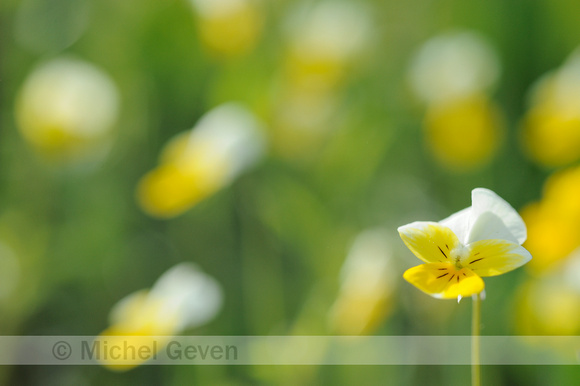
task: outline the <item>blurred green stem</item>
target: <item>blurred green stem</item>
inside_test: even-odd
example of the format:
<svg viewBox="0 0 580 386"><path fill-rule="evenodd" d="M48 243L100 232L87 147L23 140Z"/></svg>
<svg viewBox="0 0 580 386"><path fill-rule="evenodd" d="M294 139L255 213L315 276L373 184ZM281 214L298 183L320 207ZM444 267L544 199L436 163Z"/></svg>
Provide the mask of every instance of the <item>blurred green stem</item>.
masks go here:
<svg viewBox="0 0 580 386"><path fill-rule="evenodd" d="M480 386L480 331L481 309L481 295L478 293L472 297L473 306L472 313L472 349L471 358L472 356L471 366L472 386Z"/></svg>

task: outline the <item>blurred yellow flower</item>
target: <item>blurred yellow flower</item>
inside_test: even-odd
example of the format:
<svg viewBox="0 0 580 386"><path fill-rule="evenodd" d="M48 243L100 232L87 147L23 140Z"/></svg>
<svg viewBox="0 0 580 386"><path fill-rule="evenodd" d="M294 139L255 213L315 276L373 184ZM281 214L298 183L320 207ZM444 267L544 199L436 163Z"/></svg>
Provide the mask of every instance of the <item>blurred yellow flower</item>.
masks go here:
<svg viewBox="0 0 580 386"><path fill-rule="evenodd" d="M580 51L575 51L561 68L541 78L532 88L530 100L530 108L523 120L522 127L522 137L525 145L531 157L541 164L551 167L567 165L580 159Z"/></svg>
<svg viewBox="0 0 580 386"><path fill-rule="evenodd" d="M290 158L299 158L300 156L312 154L324 143L332 129L331 121L336 112L338 104L338 95L324 92L305 92L305 90L295 90L289 87L280 97L279 104L275 112L275 129L272 134L272 141L277 152Z"/></svg>
<svg viewBox="0 0 580 386"><path fill-rule="evenodd" d="M539 277L530 279L521 289L518 296L516 312L516 325L520 334L531 335L579 335L580 328L580 249L566 259L565 263L557 269Z"/></svg>
<svg viewBox="0 0 580 386"><path fill-rule="evenodd" d="M186 329L203 325L213 319L221 307L222 303L222 291L218 281L199 270L194 264L182 263L170 269L159 278L150 291L142 290L129 295L117 303L112 309L110 315L110 327L103 331L96 340L100 344L105 344L109 346L129 347L127 353L132 353L132 348L151 347L150 354L155 354L151 350L160 350L175 335L180 333ZM126 357L118 358L100 358L103 365L111 369L121 371L130 369L140 364L139 357Z"/></svg>
<svg viewBox="0 0 580 386"><path fill-rule="evenodd" d="M578 199L580 195L580 167L574 167L556 173L549 178L544 187L544 193L541 201L530 204L522 210L522 216L528 225L529 235L526 246L534 256L534 260L530 263L529 268L539 272L555 267L566 258L575 250L580 247L580 203Z"/></svg>
<svg viewBox="0 0 580 386"><path fill-rule="evenodd" d="M341 94L341 87L368 47L372 36L372 20L367 8L362 4L350 1L326 1L314 3L300 3L287 19L285 24L286 50L284 59L282 78L277 91L274 112L274 125L273 140L275 149L284 156L295 158L307 157L321 147L333 128L332 117L336 116Z"/></svg>
<svg viewBox="0 0 580 386"><path fill-rule="evenodd" d="M467 170L489 162L499 146L503 133L503 120L500 111L494 103L483 95L473 95L469 97L432 104L428 108L425 120L426 138L434 154L443 165L456 170Z"/></svg>
<svg viewBox="0 0 580 386"><path fill-rule="evenodd" d="M371 36L371 21L367 9L359 3L347 1L323 1L313 4L304 4L289 17L287 24L287 30L288 48L286 65L290 81L295 87L313 90L326 90L334 88L341 82L350 66L355 62L368 44Z"/></svg>
<svg viewBox="0 0 580 386"><path fill-rule="evenodd" d="M559 166L572 163L580 157L580 115L574 116L560 114L557 110L553 110L548 108L536 107L527 113L523 125L524 128L523 139L530 154L536 161L546 166Z"/></svg>
<svg viewBox="0 0 580 386"><path fill-rule="evenodd" d="M482 165L490 161L501 142L504 129L501 110L488 98L489 91L496 82L500 73L499 60L491 45L481 36L473 32L455 32L434 37L425 43L419 50L412 61L409 73L410 83L415 95L427 105L427 113L424 125L426 140L437 159L445 166L457 171L466 171Z"/></svg>
<svg viewBox="0 0 580 386"><path fill-rule="evenodd" d="M360 234L356 239L350 250L342 268L340 277L341 283L339 295L329 313L329 323L332 331L340 334L353 335L372 333L384 320L390 312L392 307L392 299L395 288L395 282L391 248L388 244L384 230L369 230Z"/></svg>
<svg viewBox="0 0 580 386"><path fill-rule="evenodd" d="M530 253L520 245L526 240L526 227L518 213L504 200L488 189L477 188L472 191L472 206L462 210L439 222L415 222L398 228L399 234L409 249L420 259L427 263L408 269L404 274L405 279L427 294L437 298L458 299L480 293L484 288L484 283L481 277L496 276L513 270L528 262L531 258Z"/></svg>
<svg viewBox="0 0 580 386"><path fill-rule="evenodd" d="M26 140L42 155L52 161L63 162L71 162L96 158L106 151L112 128L117 118L119 106L119 97L117 88L108 75L94 65L80 60L68 58L59 58L40 64L28 77L21 88L16 105L16 115L20 131Z"/></svg>
<svg viewBox="0 0 580 386"><path fill-rule="evenodd" d="M255 117L248 111L239 105L231 103L215 108L202 117L192 131L180 134L168 143L160 158L160 165L141 179L137 191L137 196L142 209L152 216L165 218L179 215L225 186L258 161L264 152L265 144L263 134Z"/></svg>
<svg viewBox="0 0 580 386"><path fill-rule="evenodd" d="M263 17L259 1L255 0L190 0L198 17L198 26L201 40L208 50L217 56L228 58L234 57L248 53L256 44L262 29Z"/></svg>

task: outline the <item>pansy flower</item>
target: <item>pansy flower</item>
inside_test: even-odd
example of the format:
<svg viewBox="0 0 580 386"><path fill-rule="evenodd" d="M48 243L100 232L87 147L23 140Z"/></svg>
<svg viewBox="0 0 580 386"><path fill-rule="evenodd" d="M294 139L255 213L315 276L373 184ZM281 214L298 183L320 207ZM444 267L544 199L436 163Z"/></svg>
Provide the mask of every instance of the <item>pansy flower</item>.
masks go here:
<svg viewBox="0 0 580 386"><path fill-rule="evenodd" d="M163 349L173 337L188 329L202 326L214 318L221 308L223 301L223 293L221 285L214 278L200 270L194 263L182 263L175 266L162 275L150 290L140 290L121 299L110 311L110 326L97 337L95 343L103 347L127 347L124 355L97 358L103 365L112 370L121 371L129 370L155 356L156 351ZM134 355L138 351L144 350L144 355Z"/></svg>
<svg viewBox="0 0 580 386"><path fill-rule="evenodd" d="M464 209L439 222L415 222L398 228L399 234L407 246L424 264L409 269L403 274L406 280L424 292L434 297L448 299L465 297L477 294L484 290L483 277L499 275L520 267L531 259L530 253L520 245L526 240L526 227L518 213L505 201L492 191L482 188L477 188L472 191L472 206Z"/></svg>

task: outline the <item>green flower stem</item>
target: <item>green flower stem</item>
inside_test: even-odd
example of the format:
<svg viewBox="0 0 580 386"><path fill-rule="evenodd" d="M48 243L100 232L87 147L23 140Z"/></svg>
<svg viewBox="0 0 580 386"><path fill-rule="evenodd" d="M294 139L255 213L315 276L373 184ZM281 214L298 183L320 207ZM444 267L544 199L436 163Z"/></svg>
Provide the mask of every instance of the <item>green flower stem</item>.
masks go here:
<svg viewBox="0 0 580 386"><path fill-rule="evenodd" d="M472 313L472 344L471 363L472 386L481 386L480 365L480 335L481 313L481 297L479 293L472 297L473 306Z"/></svg>

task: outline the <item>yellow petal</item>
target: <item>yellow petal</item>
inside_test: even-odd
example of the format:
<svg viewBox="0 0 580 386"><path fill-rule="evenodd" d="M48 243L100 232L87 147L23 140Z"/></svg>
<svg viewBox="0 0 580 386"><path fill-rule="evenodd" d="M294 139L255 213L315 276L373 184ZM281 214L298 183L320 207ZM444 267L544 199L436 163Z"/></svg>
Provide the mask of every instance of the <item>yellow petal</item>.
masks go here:
<svg viewBox="0 0 580 386"><path fill-rule="evenodd" d="M482 279L468 268L457 269L453 264L445 263L428 263L408 269L403 276L407 281L415 286L422 291L436 298L451 299L462 297L467 297L481 292L484 288L484 283Z"/></svg>
<svg viewBox="0 0 580 386"><path fill-rule="evenodd" d="M247 1L221 2L224 3L234 5L229 9L216 9L213 14L206 13L200 15L198 22L201 40L206 47L214 54L219 57L230 58L238 56L249 52L255 45L261 32L263 23L261 13L254 2ZM219 1L215 1L216 5L220 3Z"/></svg>
<svg viewBox="0 0 580 386"><path fill-rule="evenodd" d="M119 371L127 371L153 358L157 352L164 348L167 343L176 332L176 327L179 323L178 315L163 313L163 304L159 301L152 300L142 293L138 292L126 299L114 309L115 314L112 319L116 319L115 323L100 334L95 340L92 347L96 355L95 359L110 370Z"/></svg>
<svg viewBox="0 0 580 386"><path fill-rule="evenodd" d="M522 210L522 215L527 225L529 237L524 246L534 257L527 268L540 272L548 270L566 259L580 244L579 231L574 220L559 215L551 206L546 205L546 201L530 204Z"/></svg>
<svg viewBox="0 0 580 386"><path fill-rule="evenodd" d="M530 154L535 160L544 165L551 167L563 166L571 163L577 161L580 156L580 118L575 114L567 114L549 106L543 105L534 108L528 112L523 122L523 140Z"/></svg>
<svg viewBox="0 0 580 386"><path fill-rule="evenodd" d="M224 170L214 165L202 165L196 168L187 169L173 164L163 164L143 177L138 186L137 195L141 207L150 215L162 218L174 217L182 213L217 191L224 185Z"/></svg>
<svg viewBox="0 0 580 386"><path fill-rule="evenodd" d="M114 326L101 333L89 347L89 351L92 356L105 367L111 370L120 372L129 370L150 360L155 358L157 353L165 347L167 343L171 340L172 336L157 336L144 334L142 335L128 335L126 331L117 328Z"/></svg>
<svg viewBox="0 0 580 386"><path fill-rule="evenodd" d="M391 293L378 292L373 294L369 293L348 293L344 291L334 304L329 315L329 319L332 330L339 334L350 335L370 334L374 332L382 323L392 309Z"/></svg>
<svg viewBox="0 0 580 386"><path fill-rule="evenodd" d="M486 163L491 159L500 144L504 130L501 110L483 95L476 95L472 97L459 98L442 103L435 103L428 109L425 122L426 137L435 155L444 165L457 170L468 170Z"/></svg>
<svg viewBox="0 0 580 386"><path fill-rule="evenodd" d="M450 252L461 244L456 235L448 228L437 223L431 222L415 222L398 228L399 234L409 249L420 259L428 263L443 262L450 261Z"/></svg>
<svg viewBox="0 0 580 386"><path fill-rule="evenodd" d="M517 268L526 263L531 259L531 254L524 248L517 244L503 240L482 240L469 245L470 249L470 256L461 264L472 270L478 275L483 277L499 275L510 271Z"/></svg>

